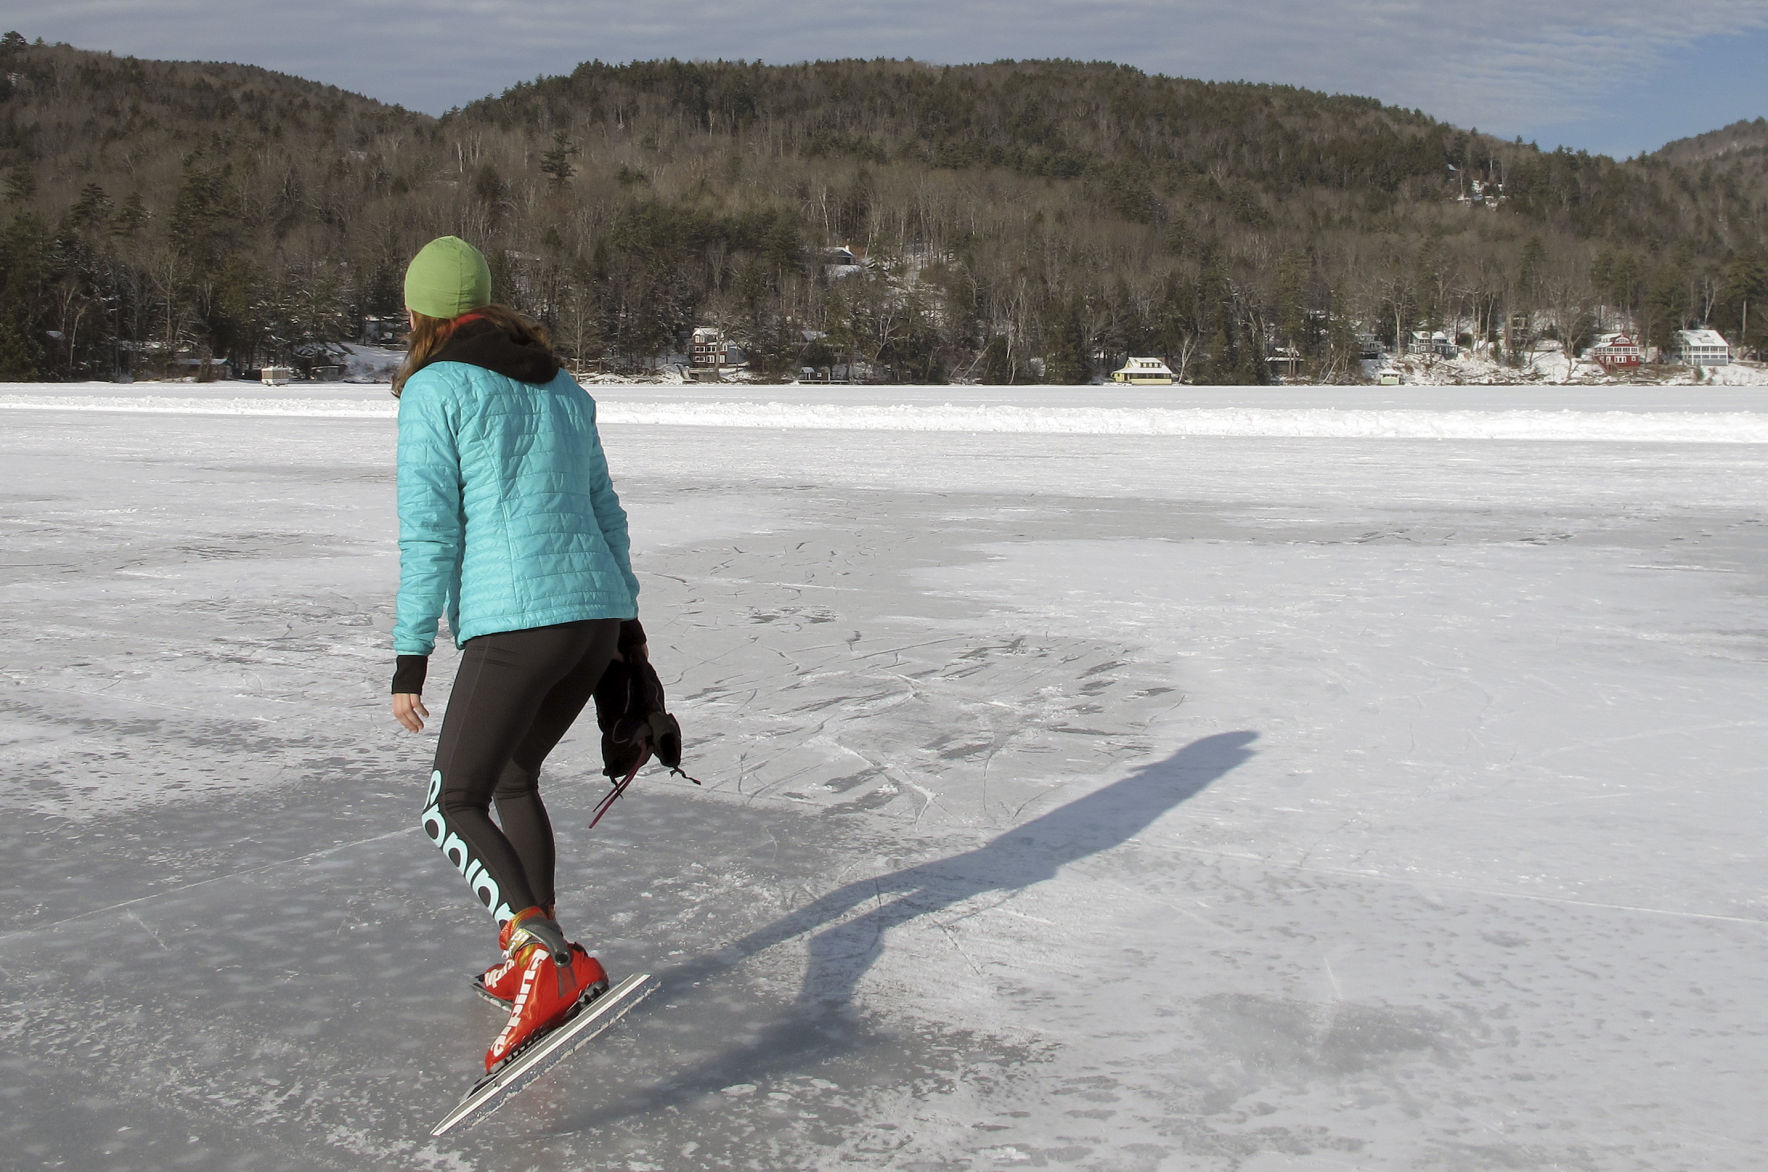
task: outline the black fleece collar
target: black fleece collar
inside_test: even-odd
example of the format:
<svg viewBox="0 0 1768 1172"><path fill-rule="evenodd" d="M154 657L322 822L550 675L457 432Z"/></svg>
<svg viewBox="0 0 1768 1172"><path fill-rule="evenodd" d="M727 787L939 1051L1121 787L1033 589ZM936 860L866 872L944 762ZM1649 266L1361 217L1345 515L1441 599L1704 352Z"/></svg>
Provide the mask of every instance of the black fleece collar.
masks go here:
<svg viewBox="0 0 1768 1172"><path fill-rule="evenodd" d="M432 360L460 362L481 367L525 383L543 384L551 381L561 366L550 349L532 344L524 344L513 338L488 319L470 317L459 325Z"/></svg>

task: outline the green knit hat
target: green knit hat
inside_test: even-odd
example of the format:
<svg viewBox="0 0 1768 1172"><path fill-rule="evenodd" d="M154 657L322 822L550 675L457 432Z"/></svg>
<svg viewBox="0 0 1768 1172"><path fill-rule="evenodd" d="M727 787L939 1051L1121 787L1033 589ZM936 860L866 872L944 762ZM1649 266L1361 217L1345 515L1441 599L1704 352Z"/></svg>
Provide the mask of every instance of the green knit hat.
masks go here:
<svg viewBox="0 0 1768 1172"><path fill-rule="evenodd" d="M491 299L491 281L487 262L478 249L458 237L446 236L431 241L410 261L404 281L404 300L408 308L431 318L450 319L489 304Z"/></svg>

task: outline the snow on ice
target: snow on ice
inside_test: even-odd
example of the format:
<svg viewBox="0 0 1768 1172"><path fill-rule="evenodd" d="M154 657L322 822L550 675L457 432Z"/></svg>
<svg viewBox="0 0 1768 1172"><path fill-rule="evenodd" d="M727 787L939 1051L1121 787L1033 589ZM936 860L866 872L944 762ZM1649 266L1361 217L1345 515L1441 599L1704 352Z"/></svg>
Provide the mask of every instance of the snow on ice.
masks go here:
<svg viewBox="0 0 1768 1172"><path fill-rule="evenodd" d="M562 916L616 973L654 970L665 987L646 1007L480 1128L430 1141L427 1128L466 1086L497 1021L466 984L491 953L490 923L416 827L431 741L398 735L385 709L393 587L392 414L385 388L136 386L0 386L0 807L0 1141L22 1167L420 1167L542 1168L1753 1169L1768 1138L1757 1104L1768 1069L1759 987L1768 949L1762 758L1768 725L1768 391L1722 387L997 389L597 386L605 444L632 521L648 631L704 790L651 772L590 835L582 827L602 788L593 733L562 745L546 784L561 842ZM442 650L427 700L440 712L454 653Z"/></svg>

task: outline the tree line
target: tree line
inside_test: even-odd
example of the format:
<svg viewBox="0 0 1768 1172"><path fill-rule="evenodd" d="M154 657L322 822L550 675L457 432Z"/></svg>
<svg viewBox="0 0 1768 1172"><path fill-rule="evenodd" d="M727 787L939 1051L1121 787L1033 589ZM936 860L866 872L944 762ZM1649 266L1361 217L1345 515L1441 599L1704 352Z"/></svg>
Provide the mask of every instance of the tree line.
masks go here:
<svg viewBox="0 0 1768 1172"><path fill-rule="evenodd" d="M1705 150L1696 139L1630 162L1500 140L1371 101L1277 86L1196 82L1100 63L1042 61L939 68L910 61L836 61L790 66L672 61L583 65L433 118L250 66L143 61L45 44L0 37L0 378L96 379L165 374L178 359L225 358L240 369L304 359L400 315L404 261L431 236L458 233L486 250L501 298L546 322L566 355L585 369L642 370L707 324L741 345L763 378L848 369L891 381L1089 382L1131 354L1164 356L1189 382L1268 382L1275 353L1304 378L1353 382L1369 335L1402 350L1414 330L1453 332L1514 358L1547 337L1579 349L1601 329L1632 327L1659 344L1677 327L1710 324L1750 348L1764 342L1760 297L1768 285L1768 127L1740 123Z"/></svg>

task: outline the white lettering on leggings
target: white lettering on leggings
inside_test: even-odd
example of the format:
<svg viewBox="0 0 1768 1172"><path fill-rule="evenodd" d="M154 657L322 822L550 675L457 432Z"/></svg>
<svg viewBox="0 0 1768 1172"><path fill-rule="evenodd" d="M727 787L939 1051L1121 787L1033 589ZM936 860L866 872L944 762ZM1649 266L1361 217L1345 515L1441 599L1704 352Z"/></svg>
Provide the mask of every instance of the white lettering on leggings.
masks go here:
<svg viewBox="0 0 1768 1172"><path fill-rule="evenodd" d="M443 785L443 776L440 770L433 770L421 819L426 834L439 848L468 882L471 889L492 913L496 922L500 925L513 918L514 912L501 898L499 886L480 862L472 857L467 843L457 834L450 831L440 809L440 798Z"/></svg>

